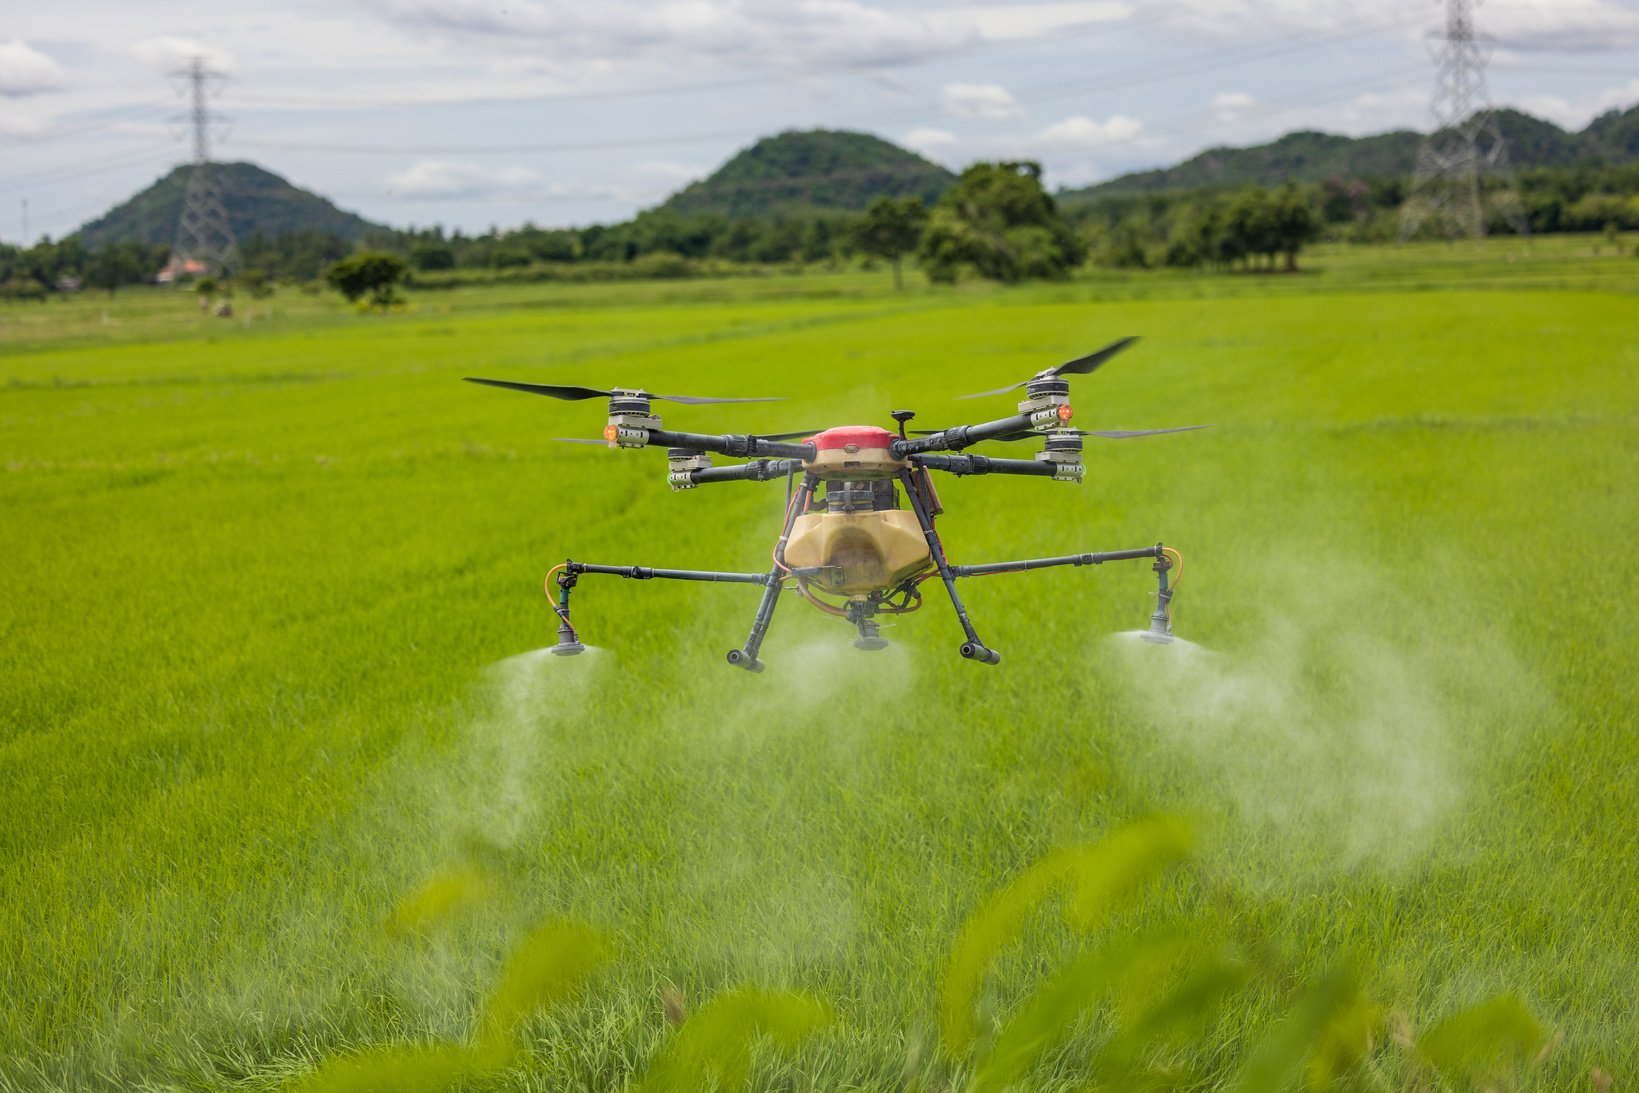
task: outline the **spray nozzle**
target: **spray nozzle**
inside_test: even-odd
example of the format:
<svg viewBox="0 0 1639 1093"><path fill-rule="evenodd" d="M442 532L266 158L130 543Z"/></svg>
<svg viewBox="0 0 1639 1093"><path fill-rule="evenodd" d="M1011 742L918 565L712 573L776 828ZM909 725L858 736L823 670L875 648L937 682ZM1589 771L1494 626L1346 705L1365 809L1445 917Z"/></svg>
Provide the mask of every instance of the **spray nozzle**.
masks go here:
<svg viewBox="0 0 1639 1093"><path fill-rule="evenodd" d="M553 655L564 656L576 655L584 651L584 645L579 642L577 633L568 621L567 611L559 611L562 620L557 632L558 642L549 649Z"/></svg>
<svg viewBox="0 0 1639 1093"><path fill-rule="evenodd" d="M549 649L553 655L572 656L583 652L585 647L578 639L578 634L570 621L569 606L570 592L575 585L579 575L572 562L566 562L556 580L560 590L558 602L551 607L561 620L557 632L558 642Z"/></svg>
<svg viewBox="0 0 1639 1093"><path fill-rule="evenodd" d="M1157 602L1156 611L1151 615L1149 628L1140 635L1144 641L1157 644L1168 644L1174 640L1169 607L1173 594L1168 585L1168 572L1173 566L1172 560L1164 553L1158 553L1152 569L1157 575L1158 581Z"/></svg>
<svg viewBox="0 0 1639 1093"><path fill-rule="evenodd" d="M869 651L879 650L887 647L889 642L880 636L880 627L873 617L876 609L875 604L861 597L856 597L846 605L845 617L856 625L858 634L853 643L856 648Z"/></svg>

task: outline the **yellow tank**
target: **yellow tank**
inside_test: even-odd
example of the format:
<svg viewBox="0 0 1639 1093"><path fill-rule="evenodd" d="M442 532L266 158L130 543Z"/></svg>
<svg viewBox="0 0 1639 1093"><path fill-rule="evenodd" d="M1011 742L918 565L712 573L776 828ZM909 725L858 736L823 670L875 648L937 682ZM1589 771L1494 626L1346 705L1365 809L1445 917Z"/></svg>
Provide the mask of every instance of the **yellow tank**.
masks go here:
<svg viewBox="0 0 1639 1093"><path fill-rule="evenodd" d="M837 567L837 575L817 577L811 582L822 590L843 596L890 589L901 581L931 566L929 547L914 513L902 509L848 513L808 513L797 518L784 553L785 563L792 568L815 567Z"/></svg>

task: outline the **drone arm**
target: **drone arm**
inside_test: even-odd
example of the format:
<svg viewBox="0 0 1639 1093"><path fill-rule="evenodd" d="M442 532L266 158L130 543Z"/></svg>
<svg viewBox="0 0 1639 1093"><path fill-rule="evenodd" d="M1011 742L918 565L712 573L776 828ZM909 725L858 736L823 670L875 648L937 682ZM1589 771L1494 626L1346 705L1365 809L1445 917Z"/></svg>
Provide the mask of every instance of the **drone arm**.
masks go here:
<svg viewBox="0 0 1639 1093"><path fill-rule="evenodd" d="M812 444L800 444L771 440L748 434L705 435L656 429L642 430L644 445L671 448L680 448L726 455L739 458L771 457L801 461L811 460L815 454Z"/></svg>
<svg viewBox="0 0 1639 1093"><path fill-rule="evenodd" d="M1110 561L1145 559L1155 559L1152 568L1157 577L1156 606L1144 640L1162 644L1172 640L1170 604L1175 593L1176 581L1169 586L1169 573L1181 560L1176 551L1157 543L1152 547L966 566L949 567L950 578L956 578L1018 572L1060 566L1076 566L1097 565Z"/></svg>
<svg viewBox="0 0 1639 1093"><path fill-rule="evenodd" d="M1058 474L1058 465L1050 461L996 458L975 454L971 455L959 454L955 455L917 455L911 457L911 462L918 466L947 472L959 476L997 474L1054 477Z"/></svg>
<svg viewBox="0 0 1639 1093"><path fill-rule="evenodd" d="M638 580L661 579L722 583L737 583L766 585L780 582L780 575L769 573L750 573L664 569L635 566L611 566L569 561L565 567L568 574L575 576L586 574L603 574ZM791 575L807 578L821 575L825 567L807 567L789 570Z"/></svg>
<svg viewBox="0 0 1639 1093"><path fill-rule="evenodd" d="M1097 565L1113 561L1163 557L1163 549L1160 544L1151 547L1014 561L950 567L954 577L967 577L1016 572L1060 566L1076 566Z"/></svg>
<svg viewBox="0 0 1639 1093"><path fill-rule="evenodd" d="M688 472L690 482L697 485L715 482L736 481L768 481L782 479L793 473L802 469L802 461L795 459L760 459L741 465L726 467L711 467Z"/></svg>
<svg viewBox="0 0 1639 1093"><path fill-rule="evenodd" d="M1034 424L1031 415L1021 413L1006 418L975 425L956 426L922 437L895 440L890 448L897 459L928 452L960 450L984 440L995 439L1033 430Z"/></svg>

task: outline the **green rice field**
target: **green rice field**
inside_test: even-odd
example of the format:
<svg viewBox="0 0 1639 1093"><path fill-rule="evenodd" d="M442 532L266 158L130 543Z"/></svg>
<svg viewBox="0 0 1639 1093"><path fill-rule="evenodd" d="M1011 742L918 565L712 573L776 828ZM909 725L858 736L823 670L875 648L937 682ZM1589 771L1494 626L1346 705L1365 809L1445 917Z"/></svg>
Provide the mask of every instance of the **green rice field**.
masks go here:
<svg viewBox="0 0 1639 1093"><path fill-rule="evenodd" d="M1314 250L1300 275L1092 274L1065 284L892 289L888 272L805 270L727 280L413 290L403 312L373 316L292 288L214 319L183 294L138 291L0 308L0 1090L405 1089L1630 1089L1639 1078L1639 717L1634 680L1639 477L1639 258L1584 239ZM540 582L562 559L680 568L765 569L785 503L781 482L667 491L663 456L554 442L601 434L604 404L558 402L459 383L469 375L706 395L787 396L770 406L661 406L667 427L707 433L882 424L899 407L930 428L1012 412L1008 397L957 402L1132 333L1146 340L1071 388L1083 429L1212 424L1211 430L1088 445L1085 484L995 477L942 480L941 533L956 564L1168 543L1187 561L1169 648L1118 637L1148 623L1154 578L1142 562L971 579L962 590L997 667L960 660L961 630L939 596L885 632L889 650L856 652L850 628L784 596L755 676L724 663L751 624L756 588L582 578L574 613L589 656L544 658L556 627Z"/></svg>

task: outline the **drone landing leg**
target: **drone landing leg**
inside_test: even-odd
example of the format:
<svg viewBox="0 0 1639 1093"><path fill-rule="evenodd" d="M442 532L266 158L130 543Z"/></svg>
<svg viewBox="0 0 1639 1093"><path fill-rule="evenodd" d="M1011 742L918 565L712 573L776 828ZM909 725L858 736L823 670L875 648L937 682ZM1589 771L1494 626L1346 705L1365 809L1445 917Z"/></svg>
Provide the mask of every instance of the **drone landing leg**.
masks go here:
<svg viewBox="0 0 1639 1093"><path fill-rule="evenodd" d="M746 643L741 649L733 649L726 655L730 664L754 672L763 672L764 664L756 657L768 630L781 592L784 587L783 578L788 571L783 565L784 546L789 539L797 516L806 509L818 480L812 473L805 475L802 485L793 501L789 503L786 520L781 537L775 548L776 566L770 573Z"/></svg>
<svg viewBox="0 0 1639 1093"><path fill-rule="evenodd" d="M780 572L776 569L770 575L752 625L751 631L743 648L730 650L727 656L729 664L754 672L762 672L765 664L756 657L768 629L783 586Z"/></svg>
<svg viewBox="0 0 1639 1093"><path fill-rule="evenodd" d="M947 591L967 639L960 647L960 653L965 658L986 664L997 664L1000 659L1000 653L984 646L971 622L955 585L955 575L945 556L941 542L917 490L910 471L900 471L898 476L929 545L931 555Z"/></svg>

